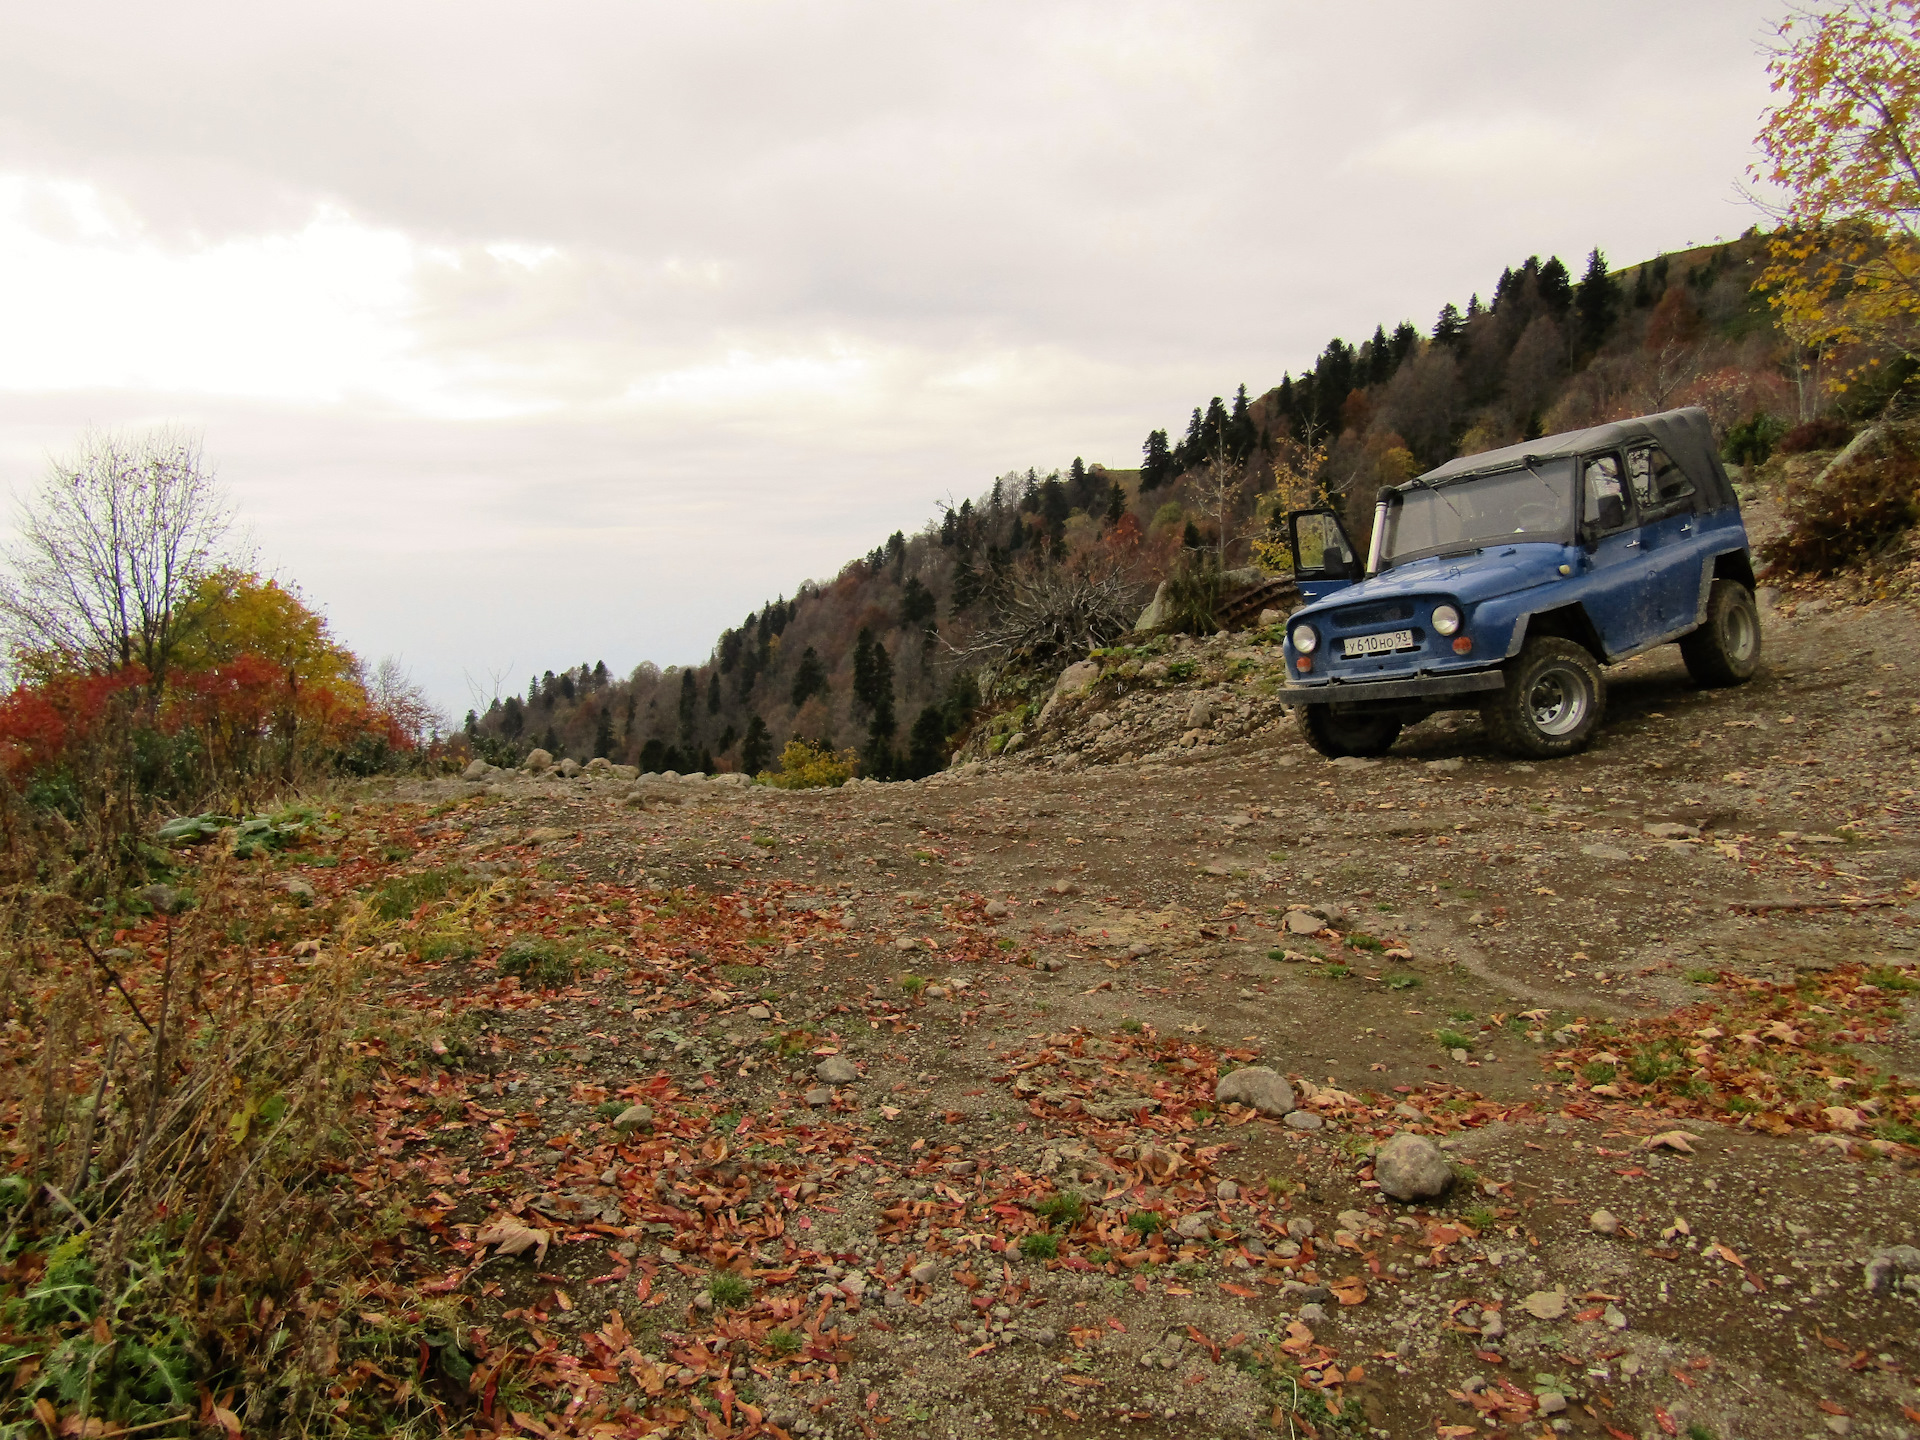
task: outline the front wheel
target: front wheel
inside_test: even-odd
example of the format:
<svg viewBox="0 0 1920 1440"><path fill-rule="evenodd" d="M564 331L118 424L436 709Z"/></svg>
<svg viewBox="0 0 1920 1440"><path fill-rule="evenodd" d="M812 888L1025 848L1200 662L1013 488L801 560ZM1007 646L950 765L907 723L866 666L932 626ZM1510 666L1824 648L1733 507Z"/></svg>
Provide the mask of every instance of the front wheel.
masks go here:
<svg viewBox="0 0 1920 1440"><path fill-rule="evenodd" d="M1386 754L1402 729L1402 721L1391 715L1336 715L1331 706L1323 704L1295 706L1295 720L1302 736L1311 748L1329 758L1356 757L1375 757Z"/></svg>
<svg viewBox="0 0 1920 1440"><path fill-rule="evenodd" d="M1761 633L1758 613L1752 593L1737 581L1716 578L1711 585L1705 621L1679 642L1682 657L1690 677L1701 687L1721 687L1746 683L1756 670L1761 648Z"/></svg>
<svg viewBox="0 0 1920 1440"><path fill-rule="evenodd" d="M1517 757L1542 759L1568 755L1585 748L1596 732L1604 715L1605 685L1598 665L1584 647L1557 637L1542 637L1528 642L1517 659L1508 667L1504 686L1482 705L1482 721L1496 747Z"/></svg>

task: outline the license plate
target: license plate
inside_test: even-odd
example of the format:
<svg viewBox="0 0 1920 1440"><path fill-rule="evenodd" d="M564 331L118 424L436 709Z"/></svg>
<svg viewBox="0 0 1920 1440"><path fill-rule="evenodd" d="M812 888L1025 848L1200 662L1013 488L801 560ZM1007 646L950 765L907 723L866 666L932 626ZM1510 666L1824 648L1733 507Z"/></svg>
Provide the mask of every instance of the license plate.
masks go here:
<svg viewBox="0 0 1920 1440"><path fill-rule="evenodd" d="M1395 631L1363 636L1349 637L1344 640L1344 654L1348 657L1373 654L1414 648L1413 632L1409 630Z"/></svg>

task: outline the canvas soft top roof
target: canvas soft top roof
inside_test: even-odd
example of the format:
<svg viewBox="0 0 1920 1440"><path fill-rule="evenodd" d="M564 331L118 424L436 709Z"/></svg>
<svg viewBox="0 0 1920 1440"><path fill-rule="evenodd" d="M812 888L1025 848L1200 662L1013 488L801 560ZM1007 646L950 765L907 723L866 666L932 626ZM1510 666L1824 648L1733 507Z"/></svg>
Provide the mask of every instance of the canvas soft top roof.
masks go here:
<svg viewBox="0 0 1920 1440"><path fill-rule="evenodd" d="M1707 413L1697 406L1611 422L1578 431L1572 431L1452 460L1421 475L1421 481L1440 482L1515 467L1527 462L1586 455L1650 440L1658 444L1683 470L1714 509L1732 503L1732 488L1721 463Z"/></svg>

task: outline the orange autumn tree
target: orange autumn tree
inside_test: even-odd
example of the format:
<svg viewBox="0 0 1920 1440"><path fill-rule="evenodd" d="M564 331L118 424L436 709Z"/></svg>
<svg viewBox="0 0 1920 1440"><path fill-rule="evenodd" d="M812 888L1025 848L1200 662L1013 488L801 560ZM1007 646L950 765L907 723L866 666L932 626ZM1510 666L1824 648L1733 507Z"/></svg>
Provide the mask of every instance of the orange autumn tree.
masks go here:
<svg viewBox="0 0 1920 1440"><path fill-rule="evenodd" d="M1768 69L1779 101L1768 113L1759 140L1767 160L1752 173L1786 193L1785 224L1770 242L1770 263L1759 284L1794 341L1821 351L1861 344L1869 367L1887 353L1920 358L1920 0L1848 0L1829 9L1800 11L1781 23ZM1845 373L1834 384L1845 389Z"/></svg>
<svg viewBox="0 0 1920 1440"><path fill-rule="evenodd" d="M194 595L200 621L178 649L175 679L163 709L162 724L195 730L214 768L249 774L266 772L293 779L355 747L370 743L394 749L410 748L410 736L374 705L363 682L359 660L332 637L325 617L308 606L296 590L247 571L225 569L205 577Z"/></svg>

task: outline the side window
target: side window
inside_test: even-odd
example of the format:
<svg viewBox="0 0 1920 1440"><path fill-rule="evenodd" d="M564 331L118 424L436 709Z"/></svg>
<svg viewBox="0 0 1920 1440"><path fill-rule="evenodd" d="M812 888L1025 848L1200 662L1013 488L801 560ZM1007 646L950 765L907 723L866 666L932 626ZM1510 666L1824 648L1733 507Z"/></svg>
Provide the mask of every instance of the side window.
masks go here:
<svg viewBox="0 0 1920 1440"><path fill-rule="evenodd" d="M1339 568L1351 565L1353 558L1342 538L1340 527L1331 515L1311 512L1295 517L1294 528L1297 567L1305 571L1319 571L1330 567Z"/></svg>
<svg viewBox="0 0 1920 1440"><path fill-rule="evenodd" d="M1627 472L1636 502L1644 510L1650 510L1656 506L1653 473L1654 451L1647 449L1635 449L1627 453Z"/></svg>
<svg viewBox="0 0 1920 1440"><path fill-rule="evenodd" d="M1590 459L1585 466L1583 490L1583 523L1602 533L1613 531L1624 525L1627 519L1627 506L1619 459L1613 454Z"/></svg>
<svg viewBox="0 0 1920 1440"><path fill-rule="evenodd" d="M1655 448L1652 452L1654 485L1658 503L1666 505L1695 496L1695 487L1684 471L1662 450Z"/></svg>

